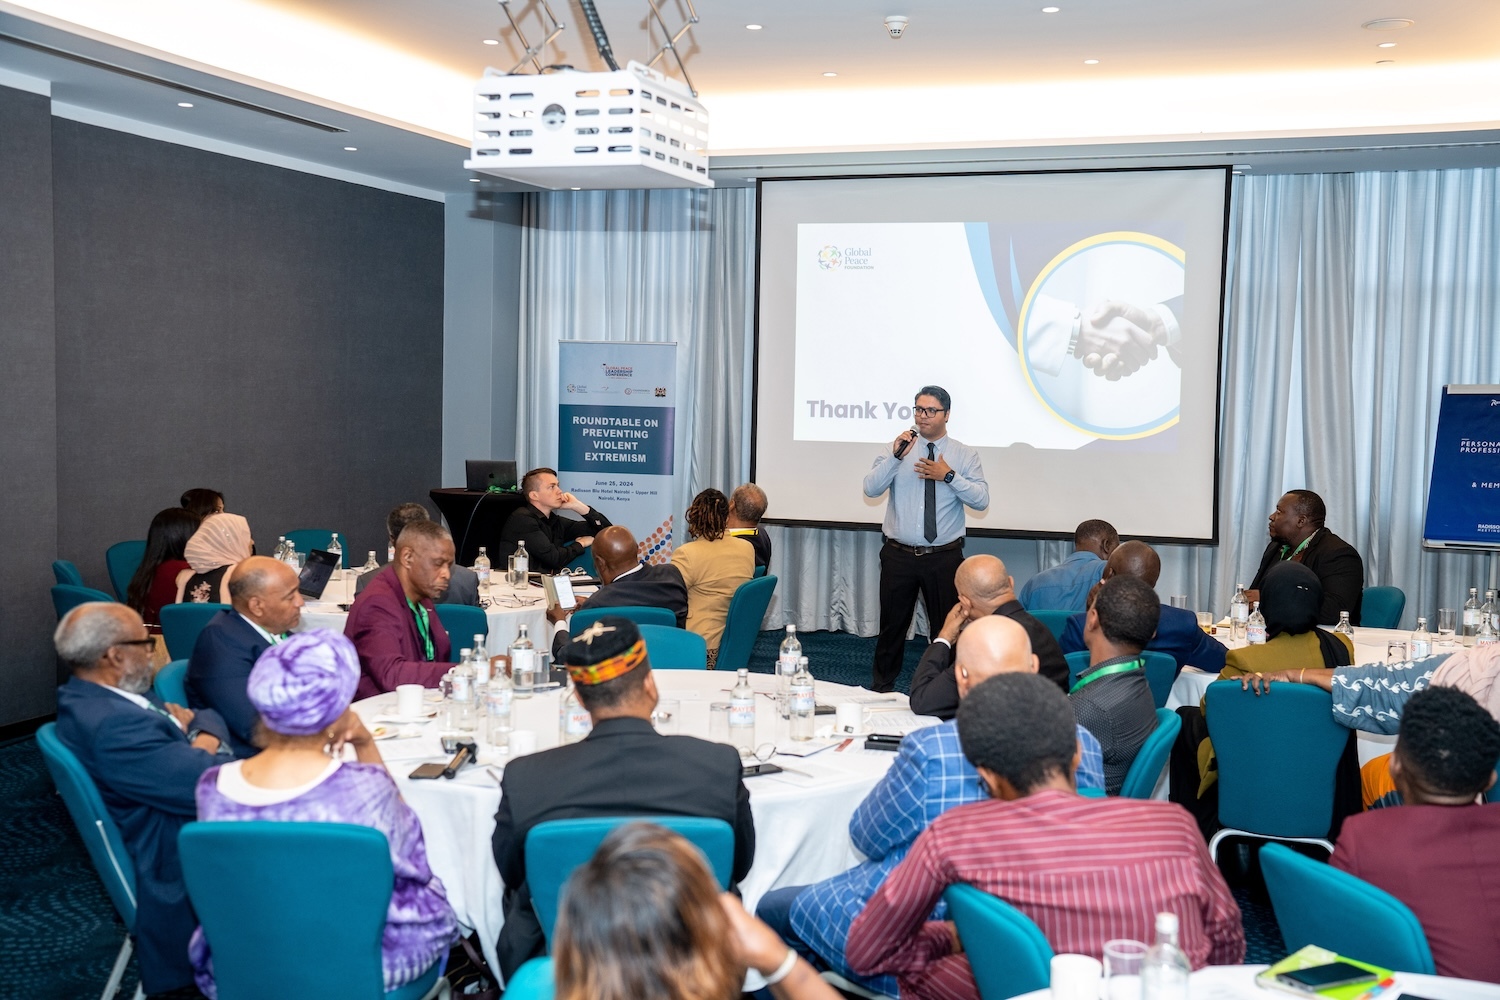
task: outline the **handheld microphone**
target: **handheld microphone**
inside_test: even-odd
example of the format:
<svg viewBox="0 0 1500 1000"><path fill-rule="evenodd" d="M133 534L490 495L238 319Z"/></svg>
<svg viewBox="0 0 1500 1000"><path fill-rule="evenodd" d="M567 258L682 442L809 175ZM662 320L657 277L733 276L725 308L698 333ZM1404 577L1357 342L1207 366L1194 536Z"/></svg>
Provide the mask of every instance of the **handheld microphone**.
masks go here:
<svg viewBox="0 0 1500 1000"><path fill-rule="evenodd" d="M903 458L914 442L919 433L917 426L912 426L909 431L910 437L901 445L895 451L894 455L898 460Z"/></svg>

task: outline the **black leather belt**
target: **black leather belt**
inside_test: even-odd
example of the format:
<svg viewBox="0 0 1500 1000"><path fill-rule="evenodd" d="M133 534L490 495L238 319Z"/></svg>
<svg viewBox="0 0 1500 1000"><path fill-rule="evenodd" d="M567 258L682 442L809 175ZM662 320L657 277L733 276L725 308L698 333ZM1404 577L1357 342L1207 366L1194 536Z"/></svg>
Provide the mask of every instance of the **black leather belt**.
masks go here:
<svg viewBox="0 0 1500 1000"><path fill-rule="evenodd" d="M913 546L898 542L888 537L883 536L885 544L916 556L938 553L962 548L964 544L964 539L960 538L945 544L933 546Z"/></svg>

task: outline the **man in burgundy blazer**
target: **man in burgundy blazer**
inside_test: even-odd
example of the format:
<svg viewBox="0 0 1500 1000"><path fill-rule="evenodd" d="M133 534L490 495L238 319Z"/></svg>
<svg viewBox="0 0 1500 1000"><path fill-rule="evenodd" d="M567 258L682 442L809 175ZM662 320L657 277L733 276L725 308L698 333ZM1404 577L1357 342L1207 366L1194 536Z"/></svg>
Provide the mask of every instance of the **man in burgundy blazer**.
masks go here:
<svg viewBox="0 0 1500 1000"><path fill-rule="evenodd" d="M450 666L451 642L435 611L434 600L447 589L455 549L450 533L433 521L417 521L405 526L397 540L395 561L380 570L353 603L345 627L345 634L355 646L360 659L361 675L355 698L366 698L411 682L434 688Z"/></svg>

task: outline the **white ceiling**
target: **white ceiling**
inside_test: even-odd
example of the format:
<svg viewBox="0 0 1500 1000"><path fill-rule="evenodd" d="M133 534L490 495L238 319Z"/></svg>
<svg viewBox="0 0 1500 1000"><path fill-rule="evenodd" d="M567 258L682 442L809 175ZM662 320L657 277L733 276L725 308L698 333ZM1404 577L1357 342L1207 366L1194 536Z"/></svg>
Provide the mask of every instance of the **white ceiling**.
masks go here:
<svg viewBox="0 0 1500 1000"><path fill-rule="evenodd" d="M1063 162L1128 165L1162 155L1248 164L1255 169L1335 169L1500 163L1500 0L1265 0L1253 5L1216 0L789 0L699 0L699 20L679 49L711 115L717 178L735 183L761 167L773 172L869 169L871 164L1010 166ZM497 2L485 0L0 0L0 68L45 81L62 115L104 123L126 118L181 141L242 146L316 165L323 172L384 178L388 186L435 192L471 189L460 164L468 118L467 86L488 65L507 70L521 55ZM646 61L660 43L645 0L597 0L617 59ZM541 61L602 70L576 2L550 0L567 29ZM207 98L179 110L173 83L348 129L334 134ZM512 7L533 41L541 36L539 0L513 0ZM59 55L64 52L123 67L167 83L150 83ZM1372 31L1360 24L1381 16L1413 19L1404 31ZM911 18L905 38L892 42L881 23L887 13ZM686 0L664 0L663 13L674 28L685 20Z"/></svg>

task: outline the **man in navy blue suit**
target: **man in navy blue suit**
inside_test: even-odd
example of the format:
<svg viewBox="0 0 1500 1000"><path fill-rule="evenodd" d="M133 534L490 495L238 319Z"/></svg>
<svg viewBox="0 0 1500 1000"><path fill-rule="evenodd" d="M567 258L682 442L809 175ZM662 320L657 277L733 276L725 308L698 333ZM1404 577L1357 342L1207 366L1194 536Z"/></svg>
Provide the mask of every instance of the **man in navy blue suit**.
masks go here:
<svg viewBox="0 0 1500 1000"><path fill-rule="evenodd" d="M227 735L222 719L210 709L198 712L163 702L152 692L151 638L137 613L122 604L98 602L80 605L62 619L53 637L58 654L74 673L58 691L57 734L92 777L135 865L137 910L135 933L142 986L149 995L174 990L194 983L187 945L196 921L185 890L177 850L178 830L196 817L195 788L202 773L226 759L218 753Z"/></svg>
<svg viewBox="0 0 1500 1000"><path fill-rule="evenodd" d="M213 709L221 715L229 728L229 744L236 757L248 757L259 751L253 740L258 714L246 694L249 675L261 653L298 625L304 600L298 590L298 576L288 565L266 556L252 556L234 566L228 584L232 609L216 614L201 630L188 663L185 683L189 704L193 709Z"/></svg>
<svg viewBox="0 0 1500 1000"><path fill-rule="evenodd" d="M1185 666L1192 666L1207 672L1217 673L1224 668L1227 650L1222 644L1202 631L1193 612L1163 604L1156 632L1145 650L1167 653L1177 661L1178 670ZM1147 544L1138 540L1120 544L1111 554L1103 572L1101 584L1116 575L1136 577L1154 588L1159 577L1161 567L1159 555ZM1084 627L1086 617L1086 613L1070 616L1060 643L1065 654L1086 649ZM1087 603L1092 606L1094 597L1091 592Z"/></svg>

